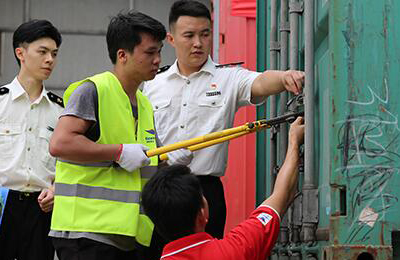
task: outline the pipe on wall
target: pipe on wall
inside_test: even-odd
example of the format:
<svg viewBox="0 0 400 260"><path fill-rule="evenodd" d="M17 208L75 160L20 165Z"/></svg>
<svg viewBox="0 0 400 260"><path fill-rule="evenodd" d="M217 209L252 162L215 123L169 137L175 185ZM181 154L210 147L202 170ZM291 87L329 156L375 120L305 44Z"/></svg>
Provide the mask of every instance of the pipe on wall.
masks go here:
<svg viewBox="0 0 400 260"><path fill-rule="evenodd" d="M302 12L302 2L298 2L297 0L290 0L289 7L290 39L290 45L289 66L291 70L299 70L299 63L298 59L299 53L299 17ZM301 198L298 196L288 210L289 240L293 246L297 246L300 242L301 213ZM290 110L296 110L295 103L294 101L291 105ZM297 259L292 253L291 259Z"/></svg>
<svg viewBox="0 0 400 260"><path fill-rule="evenodd" d="M289 50L288 46L289 32L290 31L288 19L288 0L280 0L280 42L281 46L280 53L280 70L285 71L288 69L288 56ZM289 240L288 223L288 216L286 213L282 220L280 231L280 244L282 247L282 254L280 255L280 259L288 259L288 255L284 249L288 244ZM288 132L288 128L286 123L279 125L279 159L282 164L286 155L288 140L287 141ZM288 96L286 90L280 94L279 115L284 115L286 111L286 105Z"/></svg>
<svg viewBox="0 0 400 260"><path fill-rule="evenodd" d="M279 45L277 39L277 0L271 0L271 17L270 24L271 28L270 33L270 70L276 70L278 66L277 65L277 60L279 49ZM271 195L275 184L276 175L277 157L277 140L276 135L275 128L271 128L270 131L270 155L269 153L270 159L270 187ZM269 117L272 118L277 116L276 101L277 99L275 94L270 97L270 113Z"/></svg>
<svg viewBox="0 0 400 260"><path fill-rule="evenodd" d="M314 161L315 152L314 151L314 101L314 0L306 0L304 7L304 29L305 51L305 85L304 89L305 97L304 95L305 118L306 125L305 126L305 147L304 151L305 161L303 191L303 214L311 212L311 214L319 211L315 209L317 203L314 200L316 192ZM309 244L311 244L316 241L315 233L316 225L312 218L316 216L311 216L309 217L303 217L303 227L304 241Z"/></svg>

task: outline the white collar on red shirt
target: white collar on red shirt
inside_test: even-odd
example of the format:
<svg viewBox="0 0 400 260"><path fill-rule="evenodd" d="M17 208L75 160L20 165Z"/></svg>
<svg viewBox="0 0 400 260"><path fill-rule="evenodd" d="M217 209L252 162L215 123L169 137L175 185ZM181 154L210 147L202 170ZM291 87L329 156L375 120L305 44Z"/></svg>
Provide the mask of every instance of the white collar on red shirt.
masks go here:
<svg viewBox="0 0 400 260"><path fill-rule="evenodd" d="M197 233L178 239L167 244L164 248L163 253L161 259L168 257L189 249L200 245L208 242L214 239L212 236L205 232L200 232L202 233Z"/></svg>
<svg viewBox="0 0 400 260"><path fill-rule="evenodd" d="M216 65L212 60L210 56L209 56L206 63L205 63L199 71L192 74L191 75L199 73L205 72L209 73L213 75L215 74L216 67L214 66ZM177 59L166 72L164 72L167 78L168 77L175 75L182 77L183 77L180 73L178 68L177 61Z"/></svg>

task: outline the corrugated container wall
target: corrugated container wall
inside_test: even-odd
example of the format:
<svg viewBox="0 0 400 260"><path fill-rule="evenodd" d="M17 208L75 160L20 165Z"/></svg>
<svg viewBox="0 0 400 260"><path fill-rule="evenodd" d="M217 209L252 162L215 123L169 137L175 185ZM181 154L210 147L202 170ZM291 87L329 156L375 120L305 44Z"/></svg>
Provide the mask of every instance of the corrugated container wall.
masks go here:
<svg viewBox="0 0 400 260"><path fill-rule="evenodd" d="M400 2L392 0L377 1L373 0L306 0L302 3L295 0L257 0L258 69L275 68L298 68L306 71L305 94L303 101L307 128L306 133L303 170L299 187L300 193L283 221L279 240L270 259L400 259L400 152L400 128L399 124L400 106L400 36ZM257 143L257 199L259 203L271 190L271 184L282 161L282 140L286 136L281 127L273 132L259 133ZM271 99L266 106L257 111L259 119L268 116L272 113L284 113L279 104L285 97L275 97L276 104L271 105Z"/></svg>

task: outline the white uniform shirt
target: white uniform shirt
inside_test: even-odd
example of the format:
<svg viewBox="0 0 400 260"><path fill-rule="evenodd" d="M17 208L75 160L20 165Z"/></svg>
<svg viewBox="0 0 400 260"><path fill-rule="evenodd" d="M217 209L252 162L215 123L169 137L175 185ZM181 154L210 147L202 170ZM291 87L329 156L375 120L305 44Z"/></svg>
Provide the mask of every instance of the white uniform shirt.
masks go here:
<svg viewBox="0 0 400 260"><path fill-rule="evenodd" d="M176 62L166 71L157 75L155 79L145 83L143 93L147 95L153 105L156 128L161 142L165 145L233 127L235 113L240 106L251 104L251 87L254 80L260 73L251 71L238 67L232 67L216 68L210 57L201 70L186 77L180 74ZM194 174L201 175L223 176L226 168L228 148L228 142L195 151L194 158L189 166Z"/></svg>
<svg viewBox="0 0 400 260"><path fill-rule="evenodd" d="M54 179L56 159L49 155L49 143L50 137L57 123L58 117L63 108L50 100L44 87L42 92L37 100L31 103L28 95L16 77L10 84L3 86L9 89L9 93L0 95L0 186L6 187L14 190L25 191L38 191L50 187Z"/></svg>

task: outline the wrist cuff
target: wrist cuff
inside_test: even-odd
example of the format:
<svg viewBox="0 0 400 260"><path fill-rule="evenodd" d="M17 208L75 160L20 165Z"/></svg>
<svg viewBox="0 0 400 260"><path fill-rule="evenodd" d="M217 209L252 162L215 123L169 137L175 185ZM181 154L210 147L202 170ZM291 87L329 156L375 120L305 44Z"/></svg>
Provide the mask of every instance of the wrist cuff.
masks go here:
<svg viewBox="0 0 400 260"><path fill-rule="evenodd" d="M120 143L119 148L116 155L115 161L118 162L120 159L122 152L123 148L123 144L121 144Z"/></svg>

